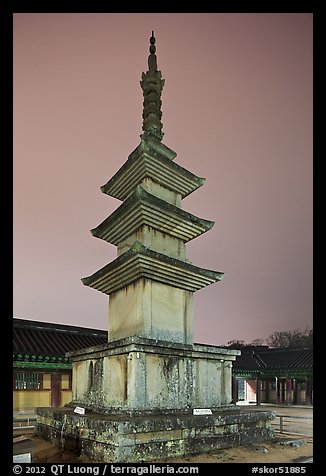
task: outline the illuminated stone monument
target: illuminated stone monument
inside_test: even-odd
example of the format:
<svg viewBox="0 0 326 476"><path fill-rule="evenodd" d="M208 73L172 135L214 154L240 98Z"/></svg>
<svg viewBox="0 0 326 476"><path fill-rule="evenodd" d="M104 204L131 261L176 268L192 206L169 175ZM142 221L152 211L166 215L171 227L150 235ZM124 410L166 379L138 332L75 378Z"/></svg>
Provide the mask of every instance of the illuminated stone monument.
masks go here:
<svg viewBox="0 0 326 476"><path fill-rule="evenodd" d="M38 433L58 444L63 435L66 446L79 448L82 456L94 461L119 462L155 461L169 456L184 455L214 451L218 448L245 444L270 438L272 434L270 424L273 414L266 412L242 413L231 401L232 363L241 352L207 345L195 344L193 340L193 293L222 279L223 273L197 267L186 258L186 243L211 229L214 223L197 217L181 209L181 200L206 182L175 162L176 153L162 143L161 98L164 81L157 67L155 39L152 33L147 72L142 74L141 85L144 97L143 108L143 132L140 143L117 172L100 190L123 202L116 210L91 232L94 236L117 246L117 258L90 276L82 279L83 284L109 295L108 344L99 347L83 349L69 354L73 364L73 401L64 409L38 409ZM80 408L86 414L75 414L76 406Z"/></svg>

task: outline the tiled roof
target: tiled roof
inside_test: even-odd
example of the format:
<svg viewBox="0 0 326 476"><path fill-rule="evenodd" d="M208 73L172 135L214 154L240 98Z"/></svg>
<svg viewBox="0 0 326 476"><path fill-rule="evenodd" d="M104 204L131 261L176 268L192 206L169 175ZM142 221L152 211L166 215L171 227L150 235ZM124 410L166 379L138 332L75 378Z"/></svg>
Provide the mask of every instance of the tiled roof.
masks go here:
<svg viewBox="0 0 326 476"><path fill-rule="evenodd" d="M265 363L267 368L272 369L301 369L303 368L308 369L313 368L313 353L312 349L306 348L282 348L278 349L270 349L257 352L259 356Z"/></svg>
<svg viewBox="0 0 326 476"><path fill-rule="evenodd" d="M40 356L64 356L67 352L87 347L100 345L107 342L107 331L71 326L41 322L14 318L13 329L13 354L21 354L19 355L34 354Z"/></svg>
<svg viewBox="0 0 326 476"><path fill-rule="evenodd" d="M233 366L235 369L248 370L253 370L251 371L259 370L265 367L264 363L259 359L257 357L256 353L252 350L240 349L241 351L241 355L237 357L235 362L233 362Z"/></svg>
<svg viewBox="0 0 326 476"><path fill-rule="evenodd" d="M241 356L238 356L232 367L237 371L246 371L266 373L281 371L312 371L313 367L313 350L309 348L256 348L241 348Z"/></svg>

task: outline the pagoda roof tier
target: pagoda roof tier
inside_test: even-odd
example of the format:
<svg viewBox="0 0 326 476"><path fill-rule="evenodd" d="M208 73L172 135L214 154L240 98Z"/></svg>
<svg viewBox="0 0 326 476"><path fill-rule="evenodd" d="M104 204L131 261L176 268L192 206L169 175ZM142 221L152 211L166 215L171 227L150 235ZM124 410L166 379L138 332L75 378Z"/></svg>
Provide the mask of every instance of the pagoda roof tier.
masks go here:
<svg viewBox="0 0 326 476"><path fill-rule="evenodd" d="M83 284L93 288L103 293L108 295L120 290L142 278L148 279L189 291L194 292L206 286L223 279L224 273L205 269L197 267L187 262L176 259L150 249L136 241L133 246L126 252L107 265L88 277L82 278Z"/></svg>
<svg viewBox="0 0 326 476"><path fill-rule="evenodd" d="M92 235L115 245L117 245L134 233L140 226L145 225L177 238L185 242L187 242L211 229L214 225L214 221L203 220L145 191L142 186L137 186L134 192L122 205L97 227L91 230Z"/></svg>
<svg viewBox="0 0 326 476"><path fill-rule="evenodd" d="M102 192L119 199L124 200L130 196L134 190L145 178L149 178L170 190L179 194L184 198L205 183L205 178L198 177L173 161L176 153L161 143L156 141L149 135L143 134L141 142L137 148L130 154L127 160L111 179L104 185L100 187Z"/></svg>

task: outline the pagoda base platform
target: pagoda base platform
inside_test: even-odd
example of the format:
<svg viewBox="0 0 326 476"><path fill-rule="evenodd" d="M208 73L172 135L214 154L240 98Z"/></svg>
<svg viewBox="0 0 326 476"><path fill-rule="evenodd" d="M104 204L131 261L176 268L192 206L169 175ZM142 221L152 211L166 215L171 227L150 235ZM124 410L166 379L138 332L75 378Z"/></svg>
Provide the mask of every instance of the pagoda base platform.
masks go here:
<svg viewBox="0 0 326 476"><path fill-rule="evenodd" d="M194 415L191 410L168 413L162 411L152 412L139 416L131 416L126 413L112 415L87 412L83 415L75 413L73 408L38 408L36 432L40 436L63 450L77 451L83 462L139 463L144 462L158 462L162 459L214 452L218 449L258 443L272 438L275 432L271 425L275 412L254 412L244 411L233 405L212 409L212 415Z"/></svg>

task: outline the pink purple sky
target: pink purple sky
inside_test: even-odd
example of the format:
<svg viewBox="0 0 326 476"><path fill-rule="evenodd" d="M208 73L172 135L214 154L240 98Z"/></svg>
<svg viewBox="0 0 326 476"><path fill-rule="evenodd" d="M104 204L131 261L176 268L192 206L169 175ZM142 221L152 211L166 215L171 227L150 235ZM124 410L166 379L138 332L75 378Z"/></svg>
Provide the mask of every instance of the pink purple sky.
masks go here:
<svg viewBox="0 0 326 476"><path fill-rule="evenodd" d="M177 152L176 162L192 172L207 179L205 185L182 201L184 209L202 218L215 221L214 229L187 244L188 256L196 266L225 272L224 280L197 292L194 298L195 341L220 346L234 339L250 341L267 337L275 331L312 328L312 14L306 13L193 13L168 14L130 13L15 13L14 18L14 181L13 186L14 236L14 316L19 318L106 329L108 316L107 296L83 285L81 280L116 258L116 247L92 236L89 230L99 224L119 206L119 201L102 193L99 189L121 166L140 141L143 97L139 82L142 71L146 72L150 33L155 30L158 65L166 82L162 96L164 143Z"/></svg>

